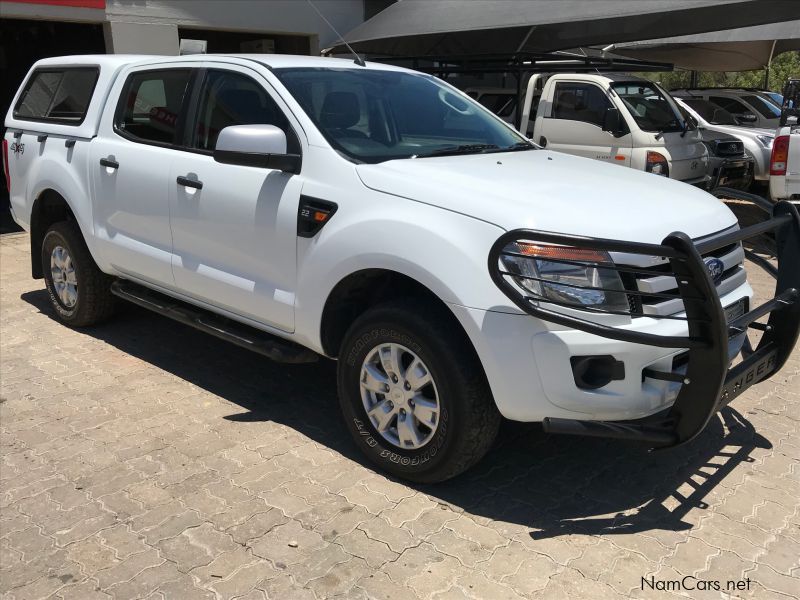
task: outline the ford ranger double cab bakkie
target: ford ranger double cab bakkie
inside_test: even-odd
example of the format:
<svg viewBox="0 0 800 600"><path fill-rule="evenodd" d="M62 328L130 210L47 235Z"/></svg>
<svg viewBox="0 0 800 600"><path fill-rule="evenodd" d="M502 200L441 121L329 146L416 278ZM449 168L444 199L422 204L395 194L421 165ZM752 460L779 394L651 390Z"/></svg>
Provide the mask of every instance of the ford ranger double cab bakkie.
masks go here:
<svg viewBox="0 0 800 600"><path fill-rule="evenodd" d="M76 56L36 62L17 93L5 121L4 162L14 219L30 233L33 278L43 278L56 317L71 327L93 326L112 316L120 298L286 363L311 362L322 356L337 360L338 394L346 425L359 448L381 469L413 481L432 482L455 476L477 462L490 448L502 418L542 423L546 432L625 438L656 448L676 446L694 438L718 410L751 386L779 371L795 345L800 325L800 215L790 202L777 203L770 218L743 229L727 206L706 192L670 179L537 147L474 100L435 77L392 66L328 58L272 55ZM774 295L755 302L744 267L757 262L777 278ZM761 234L770 236L776 256L745 263L743 240ZM758 345L749 342L749 329L761 332Z"/></svg>

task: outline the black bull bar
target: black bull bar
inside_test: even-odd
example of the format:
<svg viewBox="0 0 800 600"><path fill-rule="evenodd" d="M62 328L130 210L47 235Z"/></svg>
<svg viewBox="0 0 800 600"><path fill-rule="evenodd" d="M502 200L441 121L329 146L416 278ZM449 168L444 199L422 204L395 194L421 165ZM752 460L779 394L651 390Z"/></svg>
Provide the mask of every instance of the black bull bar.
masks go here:
<svg viewBox="0 0 800 600"><path fill-rule="evenodd" d="M673 349L685 349L685 371L661 372L645 368L641 377L680 383L680 389L672 407L653 416L631 421L600 421L545 418L542 424L546 432L645 441L652 447L669 447L685 443L699 434L718 411L751 386L769 377L781 369L794 347L800 331L800 216L796 207L786 201L773 206L771 217L765 221L704 241L693 242L684 232L672 232L659 245L565 235L540 231L520 229L507 232L494 243L489 254L489 272L496 285L523 311L539 319L614 340ZM667 259L685 309L685 317L629 313L572 305L530 292L514 281L540 278L509 271L503 257L531 257L521 252L517 242L642 255ZM778 266L749 251L748 256L777 280L774 297L727 322L723 305L701 255L760 235L774 236ZM597 313L630 315L633 320L639 317L685 319L688 336L666 336L607 325L583 318ZM748 329L761 330L762 337L754 350L746 339L740 361L732 367L727 345L731 337L747 333ZM548 257L543 260L595 267L629 273L646 269L606 262L566 260ZM623 293L644 296L638 289L622 289ZM566 311L552 310L552 306L570 308ZM767 315L767 323L756 322Z"/></svg>

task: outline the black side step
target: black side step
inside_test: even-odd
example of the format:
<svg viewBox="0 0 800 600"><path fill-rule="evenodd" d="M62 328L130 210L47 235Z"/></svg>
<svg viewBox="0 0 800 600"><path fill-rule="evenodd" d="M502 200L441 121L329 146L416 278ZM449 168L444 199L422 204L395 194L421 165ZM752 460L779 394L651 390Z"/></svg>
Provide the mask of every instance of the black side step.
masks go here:
<svg viewBox="0 0 800 600"><path fill-rule="evenodd" d="M620 421L586 421L548 417L543 420L543 429L546 433L578 435L594 437L601 437L646 442L652 444L668 446L677 444L677 435L670 427L671 423L664 423L663 425Z"/></svg>
<svg viewBox="0 0 800 600"><path fill-rule="evenodd" d="M186 303L134 283L123 280L112 282L111 291L114 295L145 308L242 347L263 355L277 362L286 363L308 363L318 361L319 355L302 346Z"/></svg>

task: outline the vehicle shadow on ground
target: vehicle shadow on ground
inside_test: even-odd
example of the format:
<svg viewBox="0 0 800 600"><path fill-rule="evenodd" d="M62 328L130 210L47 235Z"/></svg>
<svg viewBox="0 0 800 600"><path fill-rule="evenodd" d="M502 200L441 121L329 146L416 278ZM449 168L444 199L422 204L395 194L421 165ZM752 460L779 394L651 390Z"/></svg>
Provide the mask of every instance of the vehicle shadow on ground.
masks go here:
<svg viewBox="0 0 800 600"><path fill-rule="evenodd" d="M571 534L625 534L657 529L678 531L693 527L683 519L691 509L707 507L703 499L739 464L754 461L750 454L757 448L771 448L769 441L755 432L748 419L734 409L725 408L696 440L684 447L651 453L639 446L618 441L544 434L539 425L504 422L496 445L486 458L468 473L442 484L413 486L424 493L478 516L528 526L534 539ZM247 410L224 417L237 422L271 421L288 426L349 459L370 467L348 435L341 419L336 394L335 363L322 358L317 364L291 365L273 363L260 356L130 304L111 323L82 331ZM44 289L23 294L21 298L51 318L55 318Z"/></svg>

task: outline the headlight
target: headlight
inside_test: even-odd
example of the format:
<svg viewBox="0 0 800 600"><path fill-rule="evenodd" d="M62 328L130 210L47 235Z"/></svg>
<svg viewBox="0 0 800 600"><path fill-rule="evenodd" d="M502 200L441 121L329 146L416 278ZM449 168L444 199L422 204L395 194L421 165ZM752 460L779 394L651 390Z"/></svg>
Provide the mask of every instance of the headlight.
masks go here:
<svg viewBox="0 0 800 600"><path fill-rule="evenodd" d="M761 144L765 147L768 148L772 146L774 140L774 136L762 135L757 135L756 137Z"/></svg>
<svg viewBox="0 0 800 600"><path fill-rule="evenodd" d="M514 242L507 247L502 259L505 269L509 274L519 276L514 278L517 284L533 295L534 299L549 300L556 304L578 308L589 307L605 310L629 312L630 306L618 271L602 267L613 263L610 255L604 251L571 247L544 245L521 242Z"/></svg>
<svg viewBox="0 0 800 600"><path fill-rule="evenodd" d="M646 158L645 171L651 173L667 177L669 177L669 167L668 162L665 156L658 152L652 151L647 151Z"/></svg>

